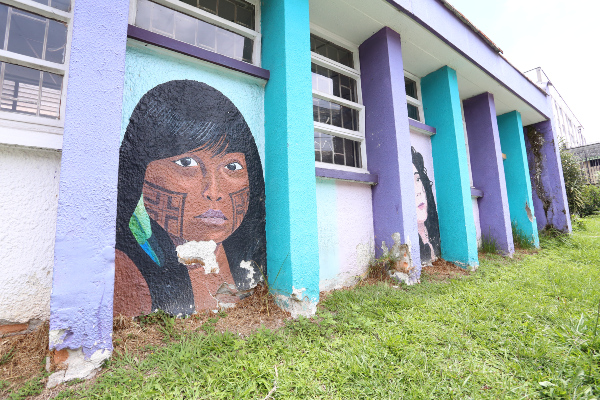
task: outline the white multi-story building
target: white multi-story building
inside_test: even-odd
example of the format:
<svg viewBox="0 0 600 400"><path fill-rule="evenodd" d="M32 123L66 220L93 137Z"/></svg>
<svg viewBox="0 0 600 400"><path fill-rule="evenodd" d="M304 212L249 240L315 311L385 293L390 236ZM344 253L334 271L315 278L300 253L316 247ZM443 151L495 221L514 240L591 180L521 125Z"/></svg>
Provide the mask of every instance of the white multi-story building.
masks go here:
<svg viewBox="0 0 600 400"><path fill-rule="evenodd" d="M586 140L584 134L584 128L567 104L541 67L537 67L524 73L525 75L539 86L545 90L551 98L553 117L552 123L557 129L559 138L562 139L568 148L582 146L586 144Z"/></svg>

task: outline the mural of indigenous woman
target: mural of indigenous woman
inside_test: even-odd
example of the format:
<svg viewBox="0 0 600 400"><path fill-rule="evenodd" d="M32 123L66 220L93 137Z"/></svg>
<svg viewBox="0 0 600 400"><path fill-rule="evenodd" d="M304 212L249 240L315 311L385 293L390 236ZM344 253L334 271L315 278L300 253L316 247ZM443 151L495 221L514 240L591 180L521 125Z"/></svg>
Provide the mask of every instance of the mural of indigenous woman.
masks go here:
<svg viewBox="0 0 600 400"><path fill-rule="evenodd" d="M416 200L420 250L420 254L422 263L429 263L440 257L441 252L440 245L440 238L438 217L436 204L432 188L433 183L429 178L424 163L423 156L412 147L411 148L413 167Z"/></svg>
<svg viewBox="0 0 600 400"><path fill-rule="evenodd" d="M234 303L264 278L266 261L264 179L258 150L248 125L237 107L222 93L206 84L188 80L177 80L158 85L144 95L133 111L120 149L117 216L114 313L134 316L160 309L174 315L187 315L201 309L214 309L225 303Z"/></svg>

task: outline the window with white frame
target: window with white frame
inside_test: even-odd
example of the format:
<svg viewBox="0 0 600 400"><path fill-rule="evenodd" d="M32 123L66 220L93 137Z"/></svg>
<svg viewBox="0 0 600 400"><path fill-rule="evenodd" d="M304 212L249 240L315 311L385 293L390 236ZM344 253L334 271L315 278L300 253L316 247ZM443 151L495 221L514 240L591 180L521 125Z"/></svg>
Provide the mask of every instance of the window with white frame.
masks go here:
<svg viewBox="0 0 600 400"><path fill-rule="evenodd" d="M349 44L339 45L325 38L326 32L320 31L311 34L311 61L313 101L315 160L318 166L325 166L332 164L338 167L365 168L364 148L364 108L362 101L360 86L360 73L358 67L357 47L352 48Z"/></svg>
<svg viewBox="0 0 600 400"><path fill-rule="evenodd" d="M421 98L420 79L414 75L404 71L405 78L405 87L407 103L408 114L409 118L420 122L424 122L423 110Z"/></svg>
<svg viewBox="0 0 600 400"><path fill-rule="evenodd" d="M68 62L69 25L72 18L70 11L70 0L43 0L25 1L11 0L9 4L0 3L0 119L56 127L61 127L64 118L65 78Z"/></svg>
<svg viewBox="0 0 600 400"><path fill-rule="evenodd" d="M130 23L142 28L203 49L256 65L260 65L260 35L259 31L260 23L259 15L260 11L258 0L247 1L238 0L132 0L130 11Z"/></svg>

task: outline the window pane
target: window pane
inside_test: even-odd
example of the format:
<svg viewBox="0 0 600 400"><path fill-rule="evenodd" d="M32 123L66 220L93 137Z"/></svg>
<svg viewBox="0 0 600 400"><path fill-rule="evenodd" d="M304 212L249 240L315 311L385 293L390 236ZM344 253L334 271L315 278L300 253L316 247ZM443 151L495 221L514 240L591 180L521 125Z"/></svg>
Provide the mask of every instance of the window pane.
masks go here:
<svg viewBox="0 0 600 400"><path fill-rule="evenodd" d="M243 61L250 63L252 63L252 59L254 46L253 40L252 40L248 38L244 37Z"/></svg>
<svg viewBox="0 0 600 400"><path fill-rule="evenodd" d="M137 8L135 25L141 28L148 30L152 30L151 21L152 12L153 8L153 4L146 0L138 0L138 4Z"/></svg>
<svg viewBox="0 0 600 400"><path fill-rule="evenodd" d="M335 103L329 103L329 104L331 111L332 120L331 124L338 127L342 127L342 121L341 112L342 106Z"/></svg>
<svg viewBox="0 0 600 400"><path fill-rule="evenodd" d="M354 120L353 111L355 110L345 107L342 110L342 127L346 129L353 130L358 130L354 125Z"/></svg>
<svg viewBox="0 0 600 400"><path fill-rule="evenodd" d="M232 58L235 56L235 49L234 47L236 34L223 30L217 30L217 52Z"/></svg>
<svg viewBox="0 0 600 400"><path fill-rule="evenodd" d="M319 91L349 100L349 101L358 102L357 91L357 85L356 80L344 75L321 66L312 63L311 68L313 72L313 89Z"/></svg>
<svg viewBox="0 0 600 400"><path fill-rule="evenodd" d="M353 57L353 53L350 51L342 47L336 45L323 39L311 34L311 51L315 52L328 58L336 62L340 63L354 69Z"/></svg>
<svg viewBox="0 0 600 400"><path fill-rule="evenodd" d="M175 18L175 39L194 45L196 44L196 32L197 20L191 17L180 13L176 13Z"/></svg>
<svg viewBox="0 0 600 400"><path fill-rule="evenodd" d="M346 139L344 141L344 147L346 159L346 164L344 165L351 166L356 166L354 154L355 154L355 144L356 142Z"/></svg>
<svg viewBox="0 0 600 400"><path fill-rule="evenodd" d="M48 6L49 4L49 0L33 0L33 1L38 3L41 4Z"/></svg>
<svg viewBox="0 0 600 400"><path fill-rule="evenodd" d="M198 20L197 25L198 25L197 44L198 46L206 48L212 51L217 51L216 42L216 33L218 28L214 26L203 21Z"/></svg>
<svg viewBox="0 0 600 400"><path fill-rule="evenodd" d="M218 13L217 12L217 0L199 0L199 7L214 14Z"/></svg>
<svg viewBox="0 0 600 400"><path fill-rule="evenodd" d="M358 111L329 101L313 98L313 115L314 121L357 131L358 129Z"/></svg>
<svg viewBox="0 0 600 400"><path fill-rule="evenodd" d="M234 22L235 18L235 5L232 3L226 0L219 0L218 5L218 16L227 20L230 21Z"/></svg>
<svg viewBox="0 0 600 400"><path fill-rule="evenodd" d="M46 72L43 72L43 77L40 106L40 116L58 119L60 114L61 95L63 78L62 76Z"/></svg>
<svg viewBox="0 0 600 400"><path fill-rule="evenodd" d="M34 2L48 6L50 6L66 12L70 11L70 5L71 1L69 0L33 0Z"/></svg>
<svg viewBox="0 0 600 400"><path fill-rule="evenodd" d="M419 111L418 107L410 104L407 104L408 112L408 117L415 120L420 120Z"/></svg>
<svg viewBox="0 0 600 400"><path fill-rule="evenodd" d="M4 49L4 43L6 28L8 13L8 6L1 4L0 5L0 49Z"/></svg>
<svg viewBox="0 0 600 400"><path fill-rule="evenodd" d="M315 161L323 162L332 164L343 165L361 168L360 155L360 142L342 138L314 131L315 155Z"/></svg>
<svg viewBox="0 0 600 400"><path fill-rule="evenodd" d="M3 80L0 84L1 89L0 100L0 109L7 111L58 119L60 116L60 108L63 76L58 75L29 68L6 63L0 63L0 67L4 67L4 75Z"/></svg>
<svg viewBox="0 0 600 400"><path fill-rule="evenodd" d="M253 55L254 44L253 40L176 11L146 0L138 0L138 7L136 17L136 25L154 32L233 58L251 63Z"/></svg>
<svg viewBox="0 0 600 400"><path fill-rule="evenodd" d="M197 0L179 0L182 1L184 3L198 8Z"/></svg>
<svg viewBox="0 0 600 400"><path fill-rule="evenodd" d="M71 0L51 0L51 2L50 6L66 12L70 11Z"/></svg>
<svg viewBox="0 0 600 400"><path fill-rule="evenodd" d="M16 10L13 7L9 30L9 34L7 50L13 52L24 55L41 59L43 56L43 50L46 28L47 19L28 13Z"/></svg>
<svg viewBox="0 0 600 400"><path fill-rule="evenodd" d="M40 88L40 71L25 67L5 63L5 69L4 78L2 84L2 92L0 100L0 109L20 113L35 115L37 114Z"/></svg>
<svg viewBox="0 0 600 400"><path fill-rule="evenodd" d="M48 29L48 35L45 56L45 60L58 63L64 63L64 60L66 52L67 30L67 25L50 19Z"/></svg>
<svg viewBox="0 0 600 400"><path fill-rule="evenodd" d="M151 24L154 31L162 34L169 37L174 37L174 23L175 11L165 7L153 4L154 8L152 15Z"/></svg>
<svg viewBox="0 0 600 400"><path fill-rule="evenodd" d="M236 11L236 22L251 29L254 29L254 15L253 11L244 7L238 7Z"/></svg>
<svg viewBox="0 0 600 400"><path fill-rule="evenodd" d="M406 77L405 78L405 87L406 95L416 99L418 100L418 95L416 82Z"/></svg>
<svg viewBox="0 0 600 400"><path fill-rule="evenodd" d="M237 59L238 60L242 60L244 52L244 37L235 34L234 39L234 54L233 58Z"/></svg>
<svg viewBox="0 0 600 400"><path fill-rule="evenodd" d="M311 36L311 51L316 53L318 54L322 54L325 50L324 51L325 46L324 42L312 35Z"/></svg>

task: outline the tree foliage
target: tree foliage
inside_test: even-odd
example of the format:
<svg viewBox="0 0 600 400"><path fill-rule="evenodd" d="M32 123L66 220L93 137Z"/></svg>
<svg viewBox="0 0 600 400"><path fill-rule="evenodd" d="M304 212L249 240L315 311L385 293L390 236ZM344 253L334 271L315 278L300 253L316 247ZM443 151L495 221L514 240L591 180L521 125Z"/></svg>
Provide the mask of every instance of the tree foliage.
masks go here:
<svg viewBox="0 0 600 400"><path fill-rule="evenodd" d="M565 144L561 142L560 147L560 153L562 165L564 180L568 203L571 214L580 214L584 206L583 189L586 183L580 166L580 162L577 157L567 151Z"/></svg>

